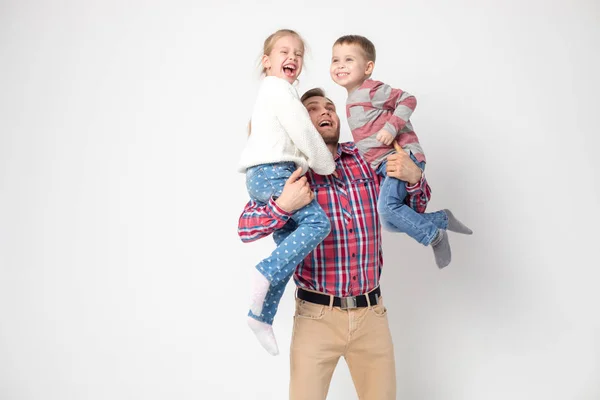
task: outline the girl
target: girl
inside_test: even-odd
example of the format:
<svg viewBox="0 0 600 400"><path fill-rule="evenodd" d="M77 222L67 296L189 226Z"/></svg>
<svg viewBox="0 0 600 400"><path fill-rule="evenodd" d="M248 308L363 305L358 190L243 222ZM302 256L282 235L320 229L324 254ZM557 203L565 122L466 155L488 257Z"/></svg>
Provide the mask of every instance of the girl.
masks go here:
<svg viewBox="0 0 600 400"><path fill-rule="evenodd" d="M319 175L333 174L336 166L332 156L312 122L293 85L302 71L305 46L301 37L293 30L283 29L272 34L265 40L261 62L265 76L260 87L251 119L251 131L241 157L239 170L246 173L246 183L248 192L253 201L264 204L280 195L285 182L297 168L302 168L304 173L310 168ZM294 213L291 218L295 224L295 230L281 230L274 234L277 246L270 256L259 262L253 275L252 292L248 323L263 347L272 355L278 354L278 347L271 327L284 289L296 267L330 232L330 224L326 215L314 198L311 203Z"/></svg>

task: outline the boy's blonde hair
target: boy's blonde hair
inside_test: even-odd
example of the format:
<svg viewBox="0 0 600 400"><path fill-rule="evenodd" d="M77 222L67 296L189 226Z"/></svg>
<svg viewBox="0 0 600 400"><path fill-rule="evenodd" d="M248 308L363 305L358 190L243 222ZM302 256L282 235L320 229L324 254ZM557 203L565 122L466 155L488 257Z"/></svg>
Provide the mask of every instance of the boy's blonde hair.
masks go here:
<svg viewBox="0 0 600 400"><path fill-rule="evenodd" d="M335 41L334 46L338 45L347 44L353 44L359 46L363 52L365 57L367 61L376 62L376 50L374 44L370 40L363 36L357 35L346 35L339 38Z"/></svg>
<svg viewBox="0 0 600 400"><path fill-rule="evenodd" d="M302 37L296 32L290 29L280 29L269 36L265 39L263 46L263 55L269 55L273 49L274 44L281 38L287 36L294 36L299 39L302 44L302 51L305 52L305 43ZM266 74L266 70L263 66L262 73L263 75Z"/></svg>

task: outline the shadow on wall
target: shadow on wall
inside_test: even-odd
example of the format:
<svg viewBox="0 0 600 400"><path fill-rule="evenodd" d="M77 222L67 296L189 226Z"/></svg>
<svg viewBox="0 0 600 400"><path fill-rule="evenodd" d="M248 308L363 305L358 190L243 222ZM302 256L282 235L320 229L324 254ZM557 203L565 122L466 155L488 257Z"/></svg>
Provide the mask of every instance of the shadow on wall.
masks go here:
<svg viewBox="0 0 600 400"><path fill-rule="evenodd" d="M453 255L453 262L442 271L437 268L431 248L423 246L406 235L383 231L384 265L382 276L382 288L395 347L398 385L398 395L404 398L424 399L444 397L442 389L447 390L449 385L460 389L468 381L473 380L472 373L480 353L492 345L499 351L513 352L520 341L510 327L530 325L531 304L527 304L531 296L522 278L517 279L515 266L523 260L524 254L519 254L519 235L505 234L510 222L494 211L486 210L487 199L494 198L494 204L509 200L501 190L505 177L499 175L499 171L491 168L478 173L471 185L457 188L433 186L436 206L430 205L428 212L447 207L455 211L455 215L474 231L472 237L449 232ZM464 166L453 161L446 164L435 180L446 183L456 181L453 177L464 175Z"/></svg>

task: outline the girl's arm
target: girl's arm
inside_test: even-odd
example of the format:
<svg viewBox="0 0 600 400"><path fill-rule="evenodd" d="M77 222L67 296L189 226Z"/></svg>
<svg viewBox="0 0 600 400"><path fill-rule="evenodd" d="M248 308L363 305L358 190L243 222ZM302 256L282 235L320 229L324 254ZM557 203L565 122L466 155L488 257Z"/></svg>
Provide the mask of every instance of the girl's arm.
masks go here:
<svg viewBox="0 0 600 400"><path fill-rule="evenodd" d="M275 105L278 119L295 145L305 156L311 169L319 175L331 175L335 170L335 163L331 153L325 144L321 136L314 126L306 109L298 98L296 93L292 92L293 88L289 86L280 96L276 96Z"/></svg>

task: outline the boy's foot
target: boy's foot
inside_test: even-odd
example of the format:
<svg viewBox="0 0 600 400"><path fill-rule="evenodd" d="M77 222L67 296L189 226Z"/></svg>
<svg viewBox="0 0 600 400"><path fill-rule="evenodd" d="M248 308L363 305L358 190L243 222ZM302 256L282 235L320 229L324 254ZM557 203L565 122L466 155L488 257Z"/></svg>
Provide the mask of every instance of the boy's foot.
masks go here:
<svg viewBox="0 0 600 400"><path fill-rule="evenodd" d="M265 350L270 354L274 356L279 354L278 346L275 338L272 326L263 322L257 320L251 317L248 317L248 324Z"/></svg>
<svg viewBox="0 0 600 400"><path fill-rule="evenodd" d="M268 291L270 286L270 282L256 269L253 269L252 277L251 298L251 302L250 309L254 315L260 316L262 312L264 302Z"/></svg>
<svg viewBox="0 0 600 400"><path fill-rule="evenodd" d="M450 246L447 232L445 230L439 229L437 235L434 239L431 244L434 254L437 266L441 269L447 266L451 261L451 250Z"/></svg>
<svg viewBox="0 0 600 400"><path fill-rule="evenodd" d="M469 235L473 233L473 231L457 219L449 209L444 209L443 211L445 212L448 218L448 225L447 230L455 232Z"/></svg>

